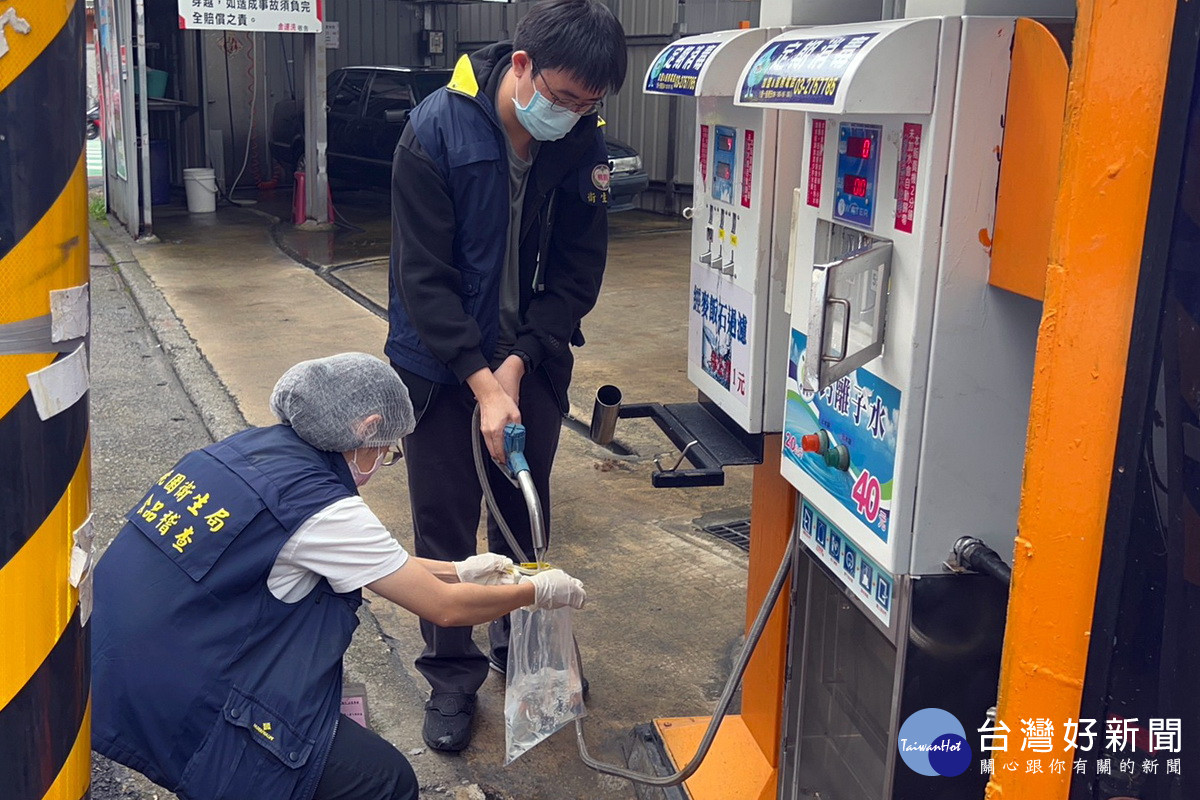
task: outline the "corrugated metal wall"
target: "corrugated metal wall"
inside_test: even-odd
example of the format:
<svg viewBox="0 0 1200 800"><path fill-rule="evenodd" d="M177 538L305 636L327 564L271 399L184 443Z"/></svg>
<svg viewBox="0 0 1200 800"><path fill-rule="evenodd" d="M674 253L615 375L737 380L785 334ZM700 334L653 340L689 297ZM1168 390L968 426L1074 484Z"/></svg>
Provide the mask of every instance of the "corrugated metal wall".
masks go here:
<svg viewBox="0 0 1200 800"><path fill-rule="evenodd" d="M339 49L327 51L328 70L332 70L346 66L369 65L410 65L419 64L417 44L423 14L421 5L393 0L325 0L326 19L339 23L340 43Z"/></svg>
<svg viewBox="0 0 1200 800"><path fill-rule="evenodd" d="M643 207L655 210L675 210L689 203L694 143L694 101L688 98L672 99L642 94L642 79L652 60L665 45L679 36L737 27L743 19L757 25L760 0L607 0L626 30L629 47L629 69L625 88L607 100L605 114L609 135L633 145L642 154L652 187L642 198ZM426 14L447 33L447 56L438 62L451 64L456 56L501 39L510 38L518 20L533 3L480 2L454 5L414 3L395 0L326 0L326 18L339 24L339 48L327 51L328 70L363 64L421 65L418 40ZM230 138L225 88L225 46L230 39L249 40L248 34L208 34L210 125L224 140L223 166L230 180L239 172L245 154L245 139L250 120L246 49L232 53L233 134ZM255 39L255 73L265 55L268 95L257 99L253 130L254 142L248 179L268 178L270 170L266 138L271 106L293 94L302 95L302 51L300 37L288 34L256 34ZM667 190L673 178L682 196L671 201ZM671 104L677 105L673 130ZM676 24L681 8L684 19Z"/></svg>
<svg viewBox="0 0 1200 800"><path fill-rule="evenodd" d="M736 28L743 19L756 26L759 14L759 0L606 0L623 24L629 47L629 69L625 88L607 101L605 112L609 136L628 142L640 151L653 188L642 197L642 207L657 210L674 210L689 204L694 146L694 101L688 98L673 99L646 95L641 91L643 77L657 54L668 43L679 36ZM509 36L531 2L507 4L482 2L457 6L457 28L450 34L455 51L461 53ZM666 188L673 177L683 196L670 203ZM677 104L675 130L671 125L671 103ZM677 27L677 14L682 7L684 18ZM673 168L668 152L674 151Z"/></svg>
<svg viewBox="0 0 1200 800"><path fill-rule="evenodd" d="M230 184L246 164L240 186L276 177L289 184L291 175L274 175L268 145L271 112L276 102L294 96L303 98L303 46L300 34L226 32L206 32L204 36L208 66L209 128L217 133L215 145L222 151L211 153L219 174ZM373 64L414 65L423 63L418 55L418 37L426 9L420 4L390 0L326 0L326 20L339 23L339 48L327 50L327 72L346 66ZM250 118L251 92L255 91L253 123ZM226 64L232 103L227 101ZM248 129L253 139L249 150L245 149ZM263 70L266 74L266 95L262 90Z"/></svg>

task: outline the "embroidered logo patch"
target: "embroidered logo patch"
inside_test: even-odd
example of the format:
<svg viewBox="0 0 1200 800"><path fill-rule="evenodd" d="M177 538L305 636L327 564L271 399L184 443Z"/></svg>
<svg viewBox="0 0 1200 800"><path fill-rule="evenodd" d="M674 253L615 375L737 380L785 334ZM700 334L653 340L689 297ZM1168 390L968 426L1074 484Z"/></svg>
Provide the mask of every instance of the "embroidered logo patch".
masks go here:
<svg viewBox="0 0 1200 800"><path fill-rule="evenodd" d="M610 167L606 164L596 165L591 174L592 184L600 191L605 192L609 189L611 178Z"/></svg>

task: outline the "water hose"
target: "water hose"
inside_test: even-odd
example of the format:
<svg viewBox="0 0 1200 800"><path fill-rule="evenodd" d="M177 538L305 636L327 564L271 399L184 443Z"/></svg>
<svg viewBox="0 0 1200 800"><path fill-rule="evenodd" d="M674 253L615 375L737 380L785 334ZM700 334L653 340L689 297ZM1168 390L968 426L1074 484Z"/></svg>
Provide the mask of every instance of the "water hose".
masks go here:
<svg viewBox="0 0 1200 800"><path fill-rule="evenodd" d="M752 624L705 733L693 758L679 771L667 776L650 775L596 760L589 754L584 737L582 718L575 718L576 740L581 761L592 770L649 786L667 787L681 784L694 774L706 757L737 690L740 686L750 659L761 637L793 565L795 536L793 532L774 578ZM523 427L518 440L510 424L505 431L505 448L509 461L504 472L521 490L529 510L535 555L539 565L544 557L546 541L540 501L527 464L523 456ZM523 561L528 560L499 509L488 482L479 435L480 409L477 403L472 416L472 444L476 470L489 510L513 552Z"/></svg>
<svg viewBox="0 0 1200 800"><path fill-rule="evenodd" d="M792 567L794 539L794 532L789 539L785 553L772 583L761 605L721 696L716 709L695 755L682 769L670 775L660 776L646 774L598 761L589 755L584 739L582 719L575 719L576 738L580 757L585 765L596 771L650 786L665 787L681 784L694 774L704 760L715 738L720 725L727 713L734 694L741 683L750 658L759 641Z"/></svg>

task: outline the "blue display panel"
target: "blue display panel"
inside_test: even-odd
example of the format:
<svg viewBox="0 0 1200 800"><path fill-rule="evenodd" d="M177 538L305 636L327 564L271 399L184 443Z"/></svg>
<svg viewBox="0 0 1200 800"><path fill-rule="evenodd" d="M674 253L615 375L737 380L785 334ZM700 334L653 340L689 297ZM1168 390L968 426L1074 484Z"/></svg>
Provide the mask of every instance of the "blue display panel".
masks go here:
<svg viewBox="0 0 1200 800"><path fill-rule="evenodd" d="M834 215L835 219L869 229L873 228L878 183L879 147L882 136L882 126L851 123L840 123L834 205Z"/></svg>
<svg viewBox="0 0 1200 800"><path fill-rule="evenodd" d="M713 187L712 194L714 199L727 203L733 203L733 178L735 174L734 166L737 135L737 129L732 127L717 125L715 131L713 178Z"/></svg>

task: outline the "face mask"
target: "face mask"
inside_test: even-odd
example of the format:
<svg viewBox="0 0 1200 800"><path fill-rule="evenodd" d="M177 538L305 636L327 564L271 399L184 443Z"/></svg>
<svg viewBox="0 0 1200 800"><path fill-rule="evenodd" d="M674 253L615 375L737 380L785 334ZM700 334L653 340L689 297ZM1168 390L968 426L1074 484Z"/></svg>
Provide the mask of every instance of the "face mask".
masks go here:
<svg viewBox="0 0 1200 800"><path fill-rule="evenodd" d="M533 96L528 104L523 107L519 102L514 91L513 100L518 121L537 141L554 141L562 138L572 129L582 115L554 104L540 93L535 86Z"/></svg>
<svg viewBox="0 0 1200 800"><path fill-rule="evenodd" d="M355 450L353 456L347 460L356 487L362 487L379 468L386 453L386 450L381 451L378 455L370 469L365 472L361 471L357 463L358 450Z"/></svg>

